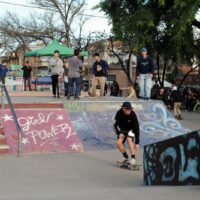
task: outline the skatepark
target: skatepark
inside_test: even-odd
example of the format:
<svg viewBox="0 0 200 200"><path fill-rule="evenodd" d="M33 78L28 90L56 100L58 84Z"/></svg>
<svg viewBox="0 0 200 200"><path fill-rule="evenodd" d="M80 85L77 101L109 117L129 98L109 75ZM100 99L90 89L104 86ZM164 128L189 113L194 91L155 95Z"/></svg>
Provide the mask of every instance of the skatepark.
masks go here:
<svg viewBox="0 0 200 200"><path fill-rule="evenodd" d="M138 171L133 171L117 168L116 161L122 157L115 146L115 137L112 126L114 114L118 110L125 98L91 98L85 97L78 101L67 101L64 97L56 100L51 97L31 96L28 95L23 97L15 95L11 97L17 116L21 119L20 124L24 130L32 134L27 134L22 144L22 156L17 157L17 145L13 145L17 142L16 130L9 119L10 111L5 109L1 113L1 119L10 149L7 153L0 156L1 164L1 170L0 174L2 183L0 199L79 199L128 199L132 198L143 199L166 199L170 198L181 199L199 199L200 191L198 186L165 186L161 185L153 186L147 186L144 182L144 176L143 167ZM171 112L165 109L164 105L160 102L148 101L137 101L131 102L139 118L141 129L141 149L136 157L138 163L143 164L143 146L161 141L178 136L184 135L185 133L198 130L199 126L199 113L191 113L183 112L183 121L176 121ZM42 127L48 129L49 124L53 124L57 127L61 127L61 130L50 136L36 132L35 124L39 131L40 124L31 122L30 117L37 120L39 115L40 122L42 118L46 126ZM67 127L56 124L55 117L62 124L63 121L67 121L68 125ZM63 136L70 139L66 143L69 148L64 149L65 145ZM68 131L67 135L61 134L63 128ZM72 133L76 132L78 134L69 134L69 126ZM29 119L29 123L22 120ZM46 137L51 140L45 141ZM49 121L45 120L47 116Z"/></svg>

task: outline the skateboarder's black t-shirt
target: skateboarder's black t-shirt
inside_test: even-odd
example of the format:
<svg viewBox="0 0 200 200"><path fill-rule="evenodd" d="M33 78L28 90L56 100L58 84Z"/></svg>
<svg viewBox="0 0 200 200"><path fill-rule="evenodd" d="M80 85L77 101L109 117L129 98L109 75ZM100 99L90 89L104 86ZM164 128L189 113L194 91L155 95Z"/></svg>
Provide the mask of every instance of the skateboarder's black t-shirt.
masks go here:
<svg viewBox="0 0 200 200"><path fill-rule="evenodd" d="M139 133L140 135L139 127L139 123L136 115L134 111L133 112L132 110L130 115L126 115L124 114L122 109L120 109L117 113L115 117L115 121L114 126L116 133L116 134L120 134L120 132L127 132L131 130L134 132L135 136L135 144L139 144Z"/></svg>

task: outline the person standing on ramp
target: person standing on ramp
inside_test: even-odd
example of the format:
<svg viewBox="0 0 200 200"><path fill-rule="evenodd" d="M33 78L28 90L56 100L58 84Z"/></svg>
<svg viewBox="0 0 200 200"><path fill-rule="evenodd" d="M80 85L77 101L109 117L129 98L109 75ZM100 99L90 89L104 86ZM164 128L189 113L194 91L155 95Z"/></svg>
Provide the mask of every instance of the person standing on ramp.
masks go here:
<svg viewBox="0 0 200 200"><path fill-rule="evenodd" d="M140 52L141 54L142 55L137 58L137 60L136 73L138 82L140 87L140 95L139 95L142 99L146 100L150 99L151 95L152 82L152 78L154 73L154 68L153 59L148 55L147 50L146 48L142 48Z"/></svg>
<svg viewBox="0 0 200 200"><path fill-rule="evenodd" d="M140 135L139 124L137 117L132 107L130 102L124 102L120 110L116 113L114 125L114 128L117 135L117 146L119 150L122 154L124 158L123 160L118 162L119 164L127 163L131 165L135 165L136 163L135 153L139 150L139 139ZM131 156L130 160L125 148L124 143L127 142L130 150Z"/></svg>
<svg viewBox="0 0 200 200"><path fill-rule="evenodd" d="M101 59L99 53L95 53L94 56L93 55L95 61L93 65L92 72L93 76L92 83L92 87L91 96L94 97L96 96L96 88L99 83L100 89L100 96L103 97L104 95L106 82L106 78L108 74L109 67L108 63L104 60Z"/></svg>
<svg viewBox="0 0 200 200"><path fill-rule="evenodd" d="M49 64L49 70L51 71L52 87L53 96L56 98L56 93L57 95L57 97L60 98L59 91L59 78L60 80L63 76L64 69L63 68L63 62L60 57L59 52L60 51L56 50L54 51L54 55L51 59L50 57Z"/></svg>

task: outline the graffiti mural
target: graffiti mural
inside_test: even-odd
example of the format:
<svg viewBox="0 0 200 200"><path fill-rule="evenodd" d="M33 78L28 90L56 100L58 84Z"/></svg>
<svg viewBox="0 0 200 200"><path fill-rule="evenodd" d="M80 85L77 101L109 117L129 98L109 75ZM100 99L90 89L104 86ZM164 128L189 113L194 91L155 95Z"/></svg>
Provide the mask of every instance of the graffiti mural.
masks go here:
<svg viewBox="0 0 200 200"><path fill-rule="evenodd" d="M144 147L144 159L143 163L144 167L144 181L146 185L175 185L196 184L200 184L200 130L186 134L157 143L148 145Z"/></svg>
<svg viewBox="0 0 200 200"><path fill-rule="evenodd" d="M16 110L16 114L18 119L18 122L21 128L22 132L22 153L45 152L58 152L75 151L79 152L83 151L83 147L75 131L72 126L71 122L67 114L67 112L61 109L51 110L38 110ZM1 119L7 140L7 142L10 148L10 153L16 153L18 149L18 135L12 114L9 110L5 110L0 112Z"/></svg>
<svg viewBox="0 0 200 200"><path fill-rule="evenodd" d="M120 102L115 101L111 102L80 101L78 102L68 102L65 104L65 108L68 111L74 127L82 140L84 145L86 149L111 149L116 148L116 136L113 129L113 123L115 114L122 104L122 101ZM138 117L140 125L141 137L141 146L174 137L178 135L184 134L191 131L181 125L165 107L163 103L158 101L133 101L132 105Z"/></svg>

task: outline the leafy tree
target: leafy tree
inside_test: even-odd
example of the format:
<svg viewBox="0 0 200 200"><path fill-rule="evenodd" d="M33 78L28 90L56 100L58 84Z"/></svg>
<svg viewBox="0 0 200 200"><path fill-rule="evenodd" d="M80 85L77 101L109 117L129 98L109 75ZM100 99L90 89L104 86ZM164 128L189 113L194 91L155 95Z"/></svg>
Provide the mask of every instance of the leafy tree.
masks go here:
<svg viewBox="0 0 200 200"><path fill-rule="evenodd" d="M194 30L199 29L200 27L200 21L198 21L196 17L200 4L200 0L187 0L183 1L179 0L140 0L136 1L128 0L104 0L98 5L108 16L113 26L112 31L115 37L116 38L125 42L131 41L136 53L141 47L147 47L155 59L160 83L163 86L166 71L171 71L171 69L181 64L192 64L194 58L199 58L198 47L199 49L199 36L194 34ZM160 71L162 71L162 77L160 77Z"/></svg>

